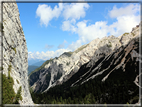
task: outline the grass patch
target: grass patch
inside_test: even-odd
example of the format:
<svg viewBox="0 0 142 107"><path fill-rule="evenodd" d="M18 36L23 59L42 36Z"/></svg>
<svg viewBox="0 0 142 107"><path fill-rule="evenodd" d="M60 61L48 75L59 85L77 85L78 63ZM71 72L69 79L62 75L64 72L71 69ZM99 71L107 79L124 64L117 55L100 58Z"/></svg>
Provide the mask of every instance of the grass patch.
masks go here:
<svg viewBox="0 0 142 107"><path fill-rule="evenodd" d="M76 50L73 52L77 53L87 47L89 44L85 44L87 45L84 45L80 47Z"/></svg>
<svg viewBox="0 0 142 107"><path fill-rule="evenodd" d="M14 47L11 48L15 51L15 55L17 53L16 48L12 48Z"/></svg>
<svg viewBox="0 0 142 107"><path fill-rule="evenodd" d="M109 44L107 44L107 47L112 47L112 45L110 41L109 40Z"/></svg>
<svg viewBox="0 0 142 107"><path fill-rule="evenodd" d="M124 33L123 36L125 36L129 34L130 33Z"/></svg>
<svg viewBox="0 0 142 107"><path fill-rule="evenodd" d="M134 33L130 33L134 36L136 35Z"/></svg>
<svg viewBox="0 0 142 107"><path fill-rule="evenodd" d="M74 53L72 52L64 52L63 54L67 55L69 57Z"/></svg>
<svg viewBox="0 0 142 107"><path fill-rule="evenodd" d="M19 85L19 82L16 78L16 80Z"/></svg>
<svg viewBox="0 0 142 107"><path fill-rule="evenodd" d="M12 67L10 64L8 67L8 78L10 78L10 74Z"/></svg>

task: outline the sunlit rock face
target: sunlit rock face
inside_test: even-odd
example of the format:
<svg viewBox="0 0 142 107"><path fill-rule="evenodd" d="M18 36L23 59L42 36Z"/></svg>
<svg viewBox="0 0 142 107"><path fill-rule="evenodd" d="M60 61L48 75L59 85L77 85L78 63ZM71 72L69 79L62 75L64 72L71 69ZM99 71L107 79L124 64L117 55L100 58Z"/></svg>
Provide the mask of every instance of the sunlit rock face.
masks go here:
<svg viewBox="0 0 142 107"><path fill-rule="evenodd" d="M120 37L116 37L112 35L107 37L99 38L96 39L87 44L80 47L73 52L66 52L57 58L55 58L49 61L46 61L44 65L39 69L32 72L30 76L29 77L29 82L31 87L33 88L34 92L43 92L47 91L50 87L61 84L66 81L74 75L79 69L82 65L88 62L89 62L88 67L92 65L96 62L102 57L107 55L115 51L122 46L123 46L127 45L130 40L138 36L139 34L139 26L138 26L134 28L133 28L132 32L128 33L123 33L125 34L118 36ZM58 75L59 74L61 75Z"/></svg>
<svg viewBox="0 0 142 107"><path fill-rule="evenodd" d="M19 16L19 12L18 7L14 0L11 0L15 2L11 3L3 3L3 22L1 34L3 31L3 38L2 36L3 42L2 48L3 50L3 75L4 73L7 77L8 75L8 68L11 66L10 76L13 78L14 82L13 88L15 92L16 94L18 90L21 85L22 91L21 90L22 100L23 101L19 100L20 105L21 104L33 104L33 102L29 91L28 78L27 74L28 64L28 54L26 42L23 30L21 24Z"/></svg>

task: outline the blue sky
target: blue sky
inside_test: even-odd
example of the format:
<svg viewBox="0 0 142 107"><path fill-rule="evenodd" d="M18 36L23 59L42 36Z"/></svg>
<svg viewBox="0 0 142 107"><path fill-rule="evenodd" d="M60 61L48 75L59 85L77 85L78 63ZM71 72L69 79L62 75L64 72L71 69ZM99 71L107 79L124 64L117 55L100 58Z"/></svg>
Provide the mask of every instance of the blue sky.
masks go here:
<svg viewBox="0 0 142 107"><path fill-rule="evenodd" d="M135 27L140 21L140 4L138 3L17 3L20 15L20 19L23 29L27 43L28 51L28 56L29 60L32 59L41 59L46 60L51 58L57 57L63 53L63 52L72 51L84 44L86 44L93 40L93 39L100 38L111 35L118 36L126 32L130 32L134 26Z"/></svg>

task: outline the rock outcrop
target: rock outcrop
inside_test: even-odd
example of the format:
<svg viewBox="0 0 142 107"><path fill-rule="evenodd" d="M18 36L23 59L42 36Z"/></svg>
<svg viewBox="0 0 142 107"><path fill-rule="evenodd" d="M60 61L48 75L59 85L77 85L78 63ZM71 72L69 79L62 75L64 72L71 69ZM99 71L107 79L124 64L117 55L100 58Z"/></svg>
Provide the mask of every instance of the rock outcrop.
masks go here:
<svg viewBox="0 0 142 107"><path fill-rule="evenodd" d="M116 50L122 46L124 46L133 38L137 37L139 33L139 27L136 27L135 29L134 27L131 33L125 33L122 35L118 37L116 37L112 35L108 37L104 37L101 39L98 38L92 41L88 44L82 46L73 52L66 52L57 58L52 59L52 61L48 61L48 63L47 64L43 64L42 68L40 68L40 69L33 71L29 77L29 82L31 87L33 88L34 92L43 92L47 91L50 87L61 84L69 79L72 75L76 73L82 65L86 63L90 60L92 59L93 60L89 62L88 67L94 64L94 60L95 61L99 60L102 56L105 56ZM61 74L59 78L56 78L59 71L60 75ZM45 78L47 77L48 74L49 78Z"/></svg>
<svg viewBox="0 0 142 107"><path fill-rule="evenodd" d="M28 78L27 74L28 64L28 54L26 42L23 30L21 24L19 16L19 12L18 7L15 1L15 0L14 1L13 3L3 3L3 19L2 30L3 34L2 38L3 40L2 44L3 54L3 66L2 64L3 70L3 75L4 73L7 77L9 72L14 81L14 82L13 88L15 92L16 94L18 90L21 85L21 92L22 100L19 100L19 103L22 104L33 104L33 102L29 91ZM8 70L9 68L10 70L10 71Z"/></svg>
<svg viewBox="0 0 142 107"><path fill-rule="evenodd" d="M99 41L99 47L96 51L95 49L94 56L89 61L81 66L80 66L79 70L75 73L67 80L61 84L59 86L57 83L60 79L55 82L57 84L51 86L49 90L46 91L41 94L33 93L33 100L37 102L38 103L46 104L53 103L59 103L78 104L76 103L85 104L125 104L124 106L126 106L126 104L133 104L128 106L140 106L141 100L140 96L141 96L139 91L142 87L140 81L141 71L140 64L142 64L142 55L139 49L140 49L141 45L141 35L139 31L140 26L135 28L134 27L131 33L126 33L119 37L119 38L112 36L109 37L105 37ZM111 49L107 49L108 46ZM52 67L51 65L46 67ZM122 37L124 36L129 36L127 37ZM124 41L126 40L126 44ZM129 41L127 40L126 39L129 39ZM116 42L111 42L114 41ZM115 44L117 45L112 45Z"/></svg>

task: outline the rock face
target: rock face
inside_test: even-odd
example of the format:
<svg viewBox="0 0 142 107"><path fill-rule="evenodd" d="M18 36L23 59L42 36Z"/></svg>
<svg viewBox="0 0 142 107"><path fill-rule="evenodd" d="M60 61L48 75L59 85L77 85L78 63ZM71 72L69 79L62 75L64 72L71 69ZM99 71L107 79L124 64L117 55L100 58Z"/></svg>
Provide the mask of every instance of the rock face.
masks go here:
<svg viewBox="0 0 142 107"><path fill-rule="evenodd" d="M118 37L116 37L112 35L108 37L103 37L105 38L99 39L99 38L94 40L88 44L82 46L73 52L66 52L59 57L57 58L52 59L52 62L51 60L41 68L32 72L30 76L29 77L29 82L31 87L33 88L34 92L43 92L47 91L50 87L61 84L69 79L74 74L78 71L81 66L91 60L87 66L89 67L90 66L94 64L94 61L98 61L101 57L105 56L116 50L122 46L124 46L133 38L137 37L139 34L139 27L133 28L133 31L130 33L125 33L122 35ZM57 74L61 74L58 79L57 76ZM48 74L48 78L47 76Z"/></svg>
<svg viewBox="0 0 142 107"><path fill-rule="evenodd" d="M124 77L127 76L131 79L128 80L133 80L133 82L134 82L137 76L140 75L139 72L139 62L142 62L142 55L139 54L139 38L135 38L129 42L125 47L122 46L115 51L110 54L99 59L100 60L96 62L96 61L92 59L92 60L85 65L84 69L82 69L77 72L80 72L85 70L86 72L82 73L82 74L78 80L74 81L71 86L73 86L77 85L82 84L90 80L90 79L94 79L95 77L99 78L102 82L106 81L109 78L114 78L113 76L117 71L118 75L123 72L127 74L128 75L124 75ZM94 62L93 66L90 62ZM116 76L119 78L122 78L118 76ZM87 67L88 68L90 69L88 71ZM85 69L87 69L87 71L86 71ZM137 84L136 84L137 86L139 85ZM132 74L134 75L131 75Z"/></svg>
<svg viewBox="0 0 142 107"><path fill-rule="evenodd" d="M97 50L95 50L94 54L90 60L86 63L81 66L80 66L79 70L75 73L68 79L66 81L59 85L57 83L60 79L55 82L55 86L53 85L51 86L49 90L43 92L45 93L41 94L38 94L34 93L33 96L34 94L33 100L43 104L54 102L61 102L72 103L72 104L76 103L76 104L81 102L81 104L105 104L103 103L110 104L134 104L134 106L140 106L140 102L141 100L139 91L142 87L140 83L141 80L139 79L142 74L140 68L140 64L142 64L142 55L139 49L141 45L139 29L139 27L135 27L131 33L124 34L117 38L113 36L107 37L104 38L99 41ZM47 66L48 69L48 67L52 67L52 62L51 65ZM129 37L124 37L124 36L128 36ZM126 44L124 41L126 40ZM129 41L127 40L126 39L129 39ZM106 48L109 47L109 49Z"/></svg>
<svg viewBox="0 0 142 107"><path fill-rule="evenodd" d="M33 102L29 91L28 78L27 74L28 64L28 54L26 42L22 27L20 21L19 15L19 11L16 3L3 3L3 23L2 27L3 33L2 39L3 37L3 43L2 47L3 51L3 75L4 73L7 77L8 75L8 68L11 67L11 69L10 74L14 81L14 83L13 88L16 94L18 90L21 85L22 91L21 90L22 100L23 101L19 100L20 105L21 104L33 104Z"/></svg>

